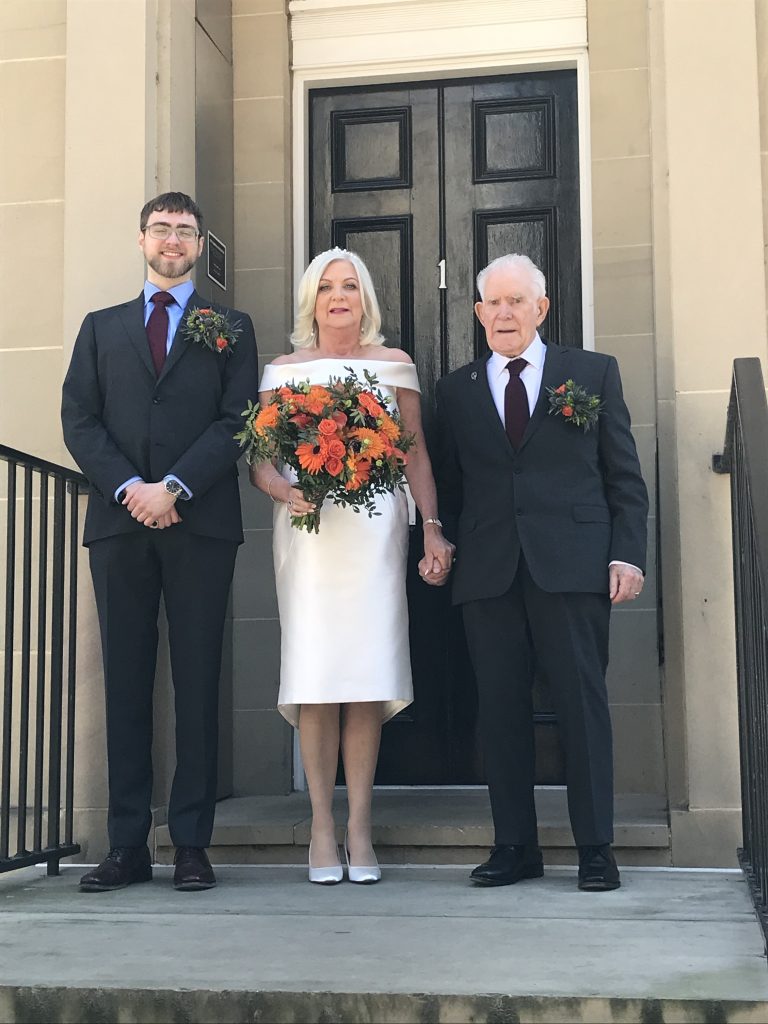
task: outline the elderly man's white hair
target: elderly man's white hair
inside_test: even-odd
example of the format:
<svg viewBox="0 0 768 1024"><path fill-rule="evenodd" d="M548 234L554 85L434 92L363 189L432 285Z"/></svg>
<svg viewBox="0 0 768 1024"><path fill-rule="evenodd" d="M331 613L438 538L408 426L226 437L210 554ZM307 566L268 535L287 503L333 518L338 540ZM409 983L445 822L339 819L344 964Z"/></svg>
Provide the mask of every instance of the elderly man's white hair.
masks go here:
<svg viewBox="0 0 768 1024"><path fill-rule="evenodd" d="M484 292L485 282L489 274L497 270L512 269L521 269L529 275L534 288L534 298L539 299L546 296L546 280L544 274L527 255L516 254L506 254L496 258L477 274L476 285L481 298L484 299Z"/></svg>

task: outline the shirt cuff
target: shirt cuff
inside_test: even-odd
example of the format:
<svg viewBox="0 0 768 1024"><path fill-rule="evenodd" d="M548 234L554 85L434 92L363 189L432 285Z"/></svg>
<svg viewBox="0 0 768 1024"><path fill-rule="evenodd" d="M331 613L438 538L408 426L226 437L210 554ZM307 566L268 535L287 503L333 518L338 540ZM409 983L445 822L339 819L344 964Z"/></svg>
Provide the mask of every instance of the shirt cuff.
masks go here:
<svg viewBox="0 0 768 1024"><path fill-rule="evenodd" d="M185 492L183 496L180 496L181 500L190 500L193 496L192 492L189 489L178 477L173 474L168 474L162 479L167 480L173 480L181 486Z"/></svg>
<svg viewBox="0 0 768 1024"><path fill-rule="evenodd" d="M120 495L126 488L135 483L143 482L142 478L138 476L134 476L126 481L117 488L114 493L114 500L118 503L120 503Z"/></svg>
<svg viewBox="0 0 768 1024"><path fill-rule="evenodd" d="M637 566L632 563L625 562L620 560L613 560L609 563L609 567L615 565L620 565L632 568L639 572L644 576L645 575L641 569Z"/></svg>

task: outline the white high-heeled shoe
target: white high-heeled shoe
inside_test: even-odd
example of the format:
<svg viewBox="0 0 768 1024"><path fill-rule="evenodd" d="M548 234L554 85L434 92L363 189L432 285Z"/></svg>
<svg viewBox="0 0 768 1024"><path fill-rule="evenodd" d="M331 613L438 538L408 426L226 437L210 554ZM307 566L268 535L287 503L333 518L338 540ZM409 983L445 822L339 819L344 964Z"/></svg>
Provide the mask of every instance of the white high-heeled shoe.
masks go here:
<svg viewBox="0 0 768 1024"><path fill-rule="evenodd" d="M323 867L313 867L311 863L311 841L308 853L309 864L308 869L308 878L310 882L323 885L334 885L343 881L343 868L341 864Z"/></svg>
<svg viewBox="0 0 768 1024"><path fill-rule="evenodd" d="M370 884L377 883L381 878L381 870L377 863L375 866L354 866L350 864L349 854L347 840L347 835L345 832L344 845L344 850L349 881L358 884Z"/></svg>

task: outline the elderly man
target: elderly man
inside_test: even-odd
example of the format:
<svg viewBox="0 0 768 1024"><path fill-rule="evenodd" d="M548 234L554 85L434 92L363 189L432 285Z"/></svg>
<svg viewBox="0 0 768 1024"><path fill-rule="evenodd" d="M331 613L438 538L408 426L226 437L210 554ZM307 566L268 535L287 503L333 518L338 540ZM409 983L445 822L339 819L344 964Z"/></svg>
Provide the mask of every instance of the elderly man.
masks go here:
<svg viewBox="0 0 768 1024"><path fill-rule="evenodd" d="M579 857L578 888L595 892L618 888L621 881L613 853L613 784L611 727L605 682L611 605L637 598L643 587L648 502L614 357L543 342L537 331L548 311L544 276L526 256L508 254L495 260L478 275L479 300L474 309L485 330L490 353L440 380L437 389L438 419L443 450L438 469L441 514L458 551L453 576L453 602L462 606L469 649L478 684L481 734L495 830L495 845L487 862L474 869L471 879L481 885L503 885L543 875L534 800L533 678L537 669L549 682L565 751L569 814ZM438 584L446 581L438 566L422 565L425 580Z"/></svg>

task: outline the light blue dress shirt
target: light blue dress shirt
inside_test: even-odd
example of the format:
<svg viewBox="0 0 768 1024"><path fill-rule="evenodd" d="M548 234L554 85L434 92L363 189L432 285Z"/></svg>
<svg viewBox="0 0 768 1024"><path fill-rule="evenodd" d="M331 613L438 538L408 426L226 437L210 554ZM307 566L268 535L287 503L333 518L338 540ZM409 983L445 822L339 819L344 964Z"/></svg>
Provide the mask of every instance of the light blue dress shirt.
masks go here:
<svg viewBox="0 0 768 1024"><path fill-rule="evenodd" d="M166 346L166 355L170 352L176 332L179 326L184 311L194 291L194 285L192 281L188 281L166 290L174 297L175 302L167 306L169 325ZM163 290L147 280L144 285L144 320L145 328L155 305L151 300L153 295ZM115 490L115 500L119 501L119 494L127 487L136 482L142 482L142 477L136 476L126 481ZM171 479L178 482L185 490L190 499L193 493L174 474L168 474L163 480Z"/></svg>

